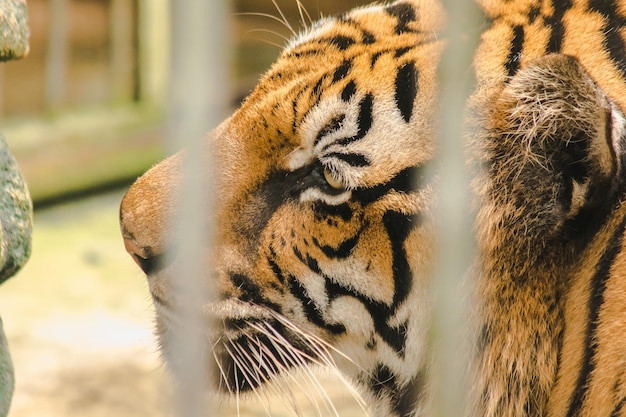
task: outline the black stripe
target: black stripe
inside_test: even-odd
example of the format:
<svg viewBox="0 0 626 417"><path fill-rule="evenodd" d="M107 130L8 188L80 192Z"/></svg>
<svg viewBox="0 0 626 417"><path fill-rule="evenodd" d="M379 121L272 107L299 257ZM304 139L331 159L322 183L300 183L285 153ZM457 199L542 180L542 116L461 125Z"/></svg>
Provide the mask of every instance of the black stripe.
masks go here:
<svg viewBox="0 0 626 417"><path fill-rule="evenodd" d="M379 364L374 370L372 374L368 385L371 387L376 397L380 398L391 397L397 390L396 378L392 371L385 365Z"/></svg>
<svg viewBox="0 0 626 417"><path fill-rule="evenodd" d="M626 403L626 397L622 397L621 399L615 407L612 412L610 416L611 417L618 417L621 415L624 408L624 406Z"/></svg>
<svg viewBox="0 0 626 417"><path fill-rule="evenodd" d="M335 152L329 153L324 155L325 158L334 158L339 159L354 167L359 167L370 166L371 164L368 158L362 154L354 153L342 153Z"/></svg>
<svg viewBox="0 0 626 417"><path fill-rule="evenodd" d="M343 122L345 118L345 114L341 114L331 119L319 132L316 137L314 141L314 146L316 146L322 138L338 130Z"/></svg>
<svg viewBox="0 0 626 417"><path fill-rule="evenodd" d="M315 301L310 298L305 288L295 277L290 275L288 281L289 289L292 295L298 299L308 320L312 323L329 331L334 334L340 334L345 333L346 329L342 324L334 323L329 323L322 317L322 312Z"/></svg>
<svg viewBox="0 0 626 417"><path fill-rule="evenodd" d="M423 184L423 167L409 167L396 174L391 180L386 183L367 188L360 188L352 191L352 196L353 200L358 202L364 206L372 203L388 193L392 190L403 193L408 193L417 191Z"/></svg>
<svg viewBox="0 0 626 417"><path fill-rule="evenodd" d="M313 272L325 280L325 288L329 303L338 298L344 296L354 297L364 305L373 321L375 330L384 342L388 344L401 358L404 354L408 324L404 323L394 327L389 326L388 321L398 306L407 296L412 284L412 277L404 251L404 241L412 229L421 222L414 220L417 216L412 216L396 213L385 215L383 220L389 232L389 237L391 241L395 287L393 304L389 305L373 300L370 296L360 293L350 286L345 286L323 272L315 259L308 254L304 256L295 246L293 250L295 256ZM326 328L329 324L322 319L319 309L311 304L309 313L316 324ZM294 284L290 284L290 289L294 295L304 303L315 303L303 294L303 288L298 290L298 286L291 288ZM320 242L314 242L318 247ZM397 242L396 239L403 239Z"/></svg>
<svg viewBox="0 0 626 417"><path fill-rule="evenodd" d="M279 282L284 284L284 275L281 268L278 265L273 259L277 258L276 257L276 253L270 247L270 253L271 251L272 258L267 258L268 263L272 271Z"/></svg>
<svg viewBox="0 0 626 417"><path fill-rule="evenodd" d="M382 51L380 51L373 54L370 60L370 68L373 68L376 63L380 57L381 56L382 56L384 52Z"/></svg>
<svg viewBox="0 0 626 417"><path fill-rule="evenodd" d="M409 383L402 387L397 394L393 404L394 408L399 416L408 417L414 415L413 412L426 392L427 380L427 371L421 369L411 380Z"/></svg>
<svg viewBox="0 0 626 417"><path fill-rule="evenodd" d="M362 44L372 44L376 42L375 36L370 31L364 30L360 24L349 18L344 15L340 15L336 18L342 23L349 26L355 30L362 32Z"/></svg>
<svg viewBox="0 0 626 417"><path fill-rule="evenodd" d="M358 130L355 136L339 139L325 146L323 149L324 150L331 146L336 145L342 146L364 138L371 128L373 123L373 95L370 93L363 98L359 104L359 113L357 122L358 124Z"/></svg>
<svg viewBox="0 0 626 417"><path fill-rule="evenodd" d="M571 0L560 0L554 2L554 14L550 17L546 17L545 21L551 28L551 35L547 47L547 53L556 53L561 51L563 39L565 34L565 30L563 22L563 18L565 14L573 5Z"/></svg>
<svg viewBox="0 0 626 417"><path fill-rule="evenodd" d="M419 216L402 213L394 211L387 211L383 216L383 223L387 231L391 243L392 253L392 268L394 275L394 305L398 304L406 298L412 286L412 273L408 260L408 256L403 245L411 230L420 222Z"/></svg>
<svg viewBox="0 0 626 417"><path fill-rule="evenodd" d="M360 103L359 106L358 127L358 131L356 136L351 139L348 143L363 138L368 132L372 126L373 122L373 96L371 93L366 95ZM340 143L344 144L343 142Z"/></svg>
<svg viewBox="0 0 626 417"><path fill-rule="evenodd" d="M622 28L626 25L626 19L618 14L617 8L617 4L615 0L591 0L589 5L590 9L602 14L606 22L604 29L604 39L603 46L608 52L614 64L621 73L622 77L626 77L626 46L622 37L621 32Z"/></svg>
<svg viewBox="0 0 626 417"><path fill-rule="evenodd" d="M245 302L249 302L258 305L267 307L278 313L282 313L282 306L270 301L263 296L260 287L249 277L245 275L237 273L230 273L230 279L232 283L240 292L238 299Z"/></svg>
<svg viewBox="0 0 626 417"><path fill-rule="evenodd" d="M340 50L345 50L356 43L354 39L346 36L340 35L338 35L326 40L322 39L322 42L326 41L335 46Z"/></svg>
<svg viewBox="0 0 626 417"><path fill-rule="evenodd" d="M321 202L315 203L315 210L316 218L319 222L324 219L328 216L336 216L341 218L345 222L350 221L354 214L352 209L349 204L345 203L340 204L336 205L329 205Z"/></svg>
<svg viewBox="0 0 626 417"><path fill-rule="evenodd" d="M418 73L413 62L406 64L398 69L395 82L395 98L396 104L405 122L408 123L413 113L414 103L417 94L418 86Z"/></svg>
<svg viewBox="0 0 626 417"><path fill-rule="evenodd" d="M336 69L333 75L333 79L332 82L335 83L340 80L346 78L347 74L352 67L352 62L348 60L344 60L340 66Z"/></svg>
<svg viewBox="0 0 626 417"><path fill-rule="evenodd" d="M301 51L293 52L288 55L290 58L296 58L296 59L304 57L313 56L322 56L326 53L329 52L324 48L313 48L303 51Z"/></svg>
<svg viewBox="0 0 626 417"><path fill-rule="evenodd" d="M333 259L344 259L351 255L353 249L358 243L361 234L363 230L363 227L353 236L345 240L340 244L336 248L329 245L325 245L321 244L316 238L313 238L313 243L323 252L326 257Z"/></svg>
<svg viewBox="0 0 626 417"><path fill-rule="evenodd" d="M293 117L292 126L292 134L295 135L297 131L298 123L299 125L298 110L298 106L301 101L301 98L305 91L306 90L302 89L301 90L297 92L292 102Z"/></svg>
<svg viewBox="0 0 626 417"><path fill-rule="evenodd" d="M409 24L416 21L416 13L413 7L409 3L403 2L398 2L400 3L395 3L389 6L384 9L387 13L396 18L397 18L397 24L395 30L395 34L400 34L408 32L414 32L409 26Z"/></svg>
<svg viewBox="0 0 626 417"><path fill-rule="evenodd" d="M626 217L624 217L612 236L596 267L596 271L591 282L591 289L587 307L588 311L587 327L585 337L585 350L583 355L582 364L577 380L577 383L570 404L567 415L569 417L574 417L579 415L585 395L590 383L590 378L595 366L594 358L598 347L595 340L597 329L599 324L599 317L600 311L604 303L604 293L606 289L606 284L610 277L610 270L619 252L621 251L624 232L626 225Z"/></svg>
<svg viewBox="0 0 626 417"><path fill-rule="evenodd" d="M395 50L394 55L395 58L399 58L401 57L414 48L410 47L402 47L404 48L399 48Z"/></svg>
<svg viewBox="0 0 626 417"><path fill-rule="evenodd" d="M377 42L375 35L370 32L367 31L362 29L363 36L362 39L362 43L365 44L373 44Z"/></svg>
<svg viewBox="0 0 626 417"><path fill-rule="evenodd" d="M312 89L312 95L313 97L317 97L317 102L321 96L322 92L322 85L324 81L326 78L326 76L323 76L315 83Z"/></svg>
<svg viewBox="0 0 626 417"><path fill-rule="evenodd" d="M517 71L519 69L521 56L525 35L523 26L517 25L512 28L513 32L513 38L511 44L509 55L506 62L505 67L507 71L509 77L513 76Z"/></svg>
<svg viewBox="0 0 626 417"><path fill-rule="evenodd" d="M387 305L383 303L372 300L370 296L360 293L353 288L345 286L328 276L323 274L319 267L316 273L325 278L325 288L329 298L329 302L343 296L353 297L363 304L368 311L370 317L373 321L375 331L381 338L388 345L401 357L403 357L405 350L407 323L403 323L396 327L389 326L388 320L395 311L397 304Z"/></svg>
<svg viewBox="0 0 626 417"><path fill-rule="evenodd" d="M379 398L389 398L393 412L392 416L405 417L414 415L415 408L424 391L426 376L426 372L422 370L408 382L400 385L395 374L384 364L378 364L372 373L369 381L365 381L372 389L375 396Z"/></svg>
<svg viewBox="0 0 626 417"><path fill-rule="evenodd" d="M346 86L343 90L341 95L342 101L347 102L353 97L356 92L356 87L355 83L352 79Z"/></svg>

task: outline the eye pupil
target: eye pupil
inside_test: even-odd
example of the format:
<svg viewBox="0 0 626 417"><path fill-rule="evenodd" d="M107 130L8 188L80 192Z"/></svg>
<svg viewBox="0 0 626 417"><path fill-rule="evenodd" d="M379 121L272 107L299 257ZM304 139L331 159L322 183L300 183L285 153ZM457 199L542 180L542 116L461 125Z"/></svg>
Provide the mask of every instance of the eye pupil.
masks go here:
<svg viewBox="0 0 626 417"><path fill-rule="evenodd" d="M325 180L330 187L334 189L343 189L344 187L343 183L334 176L332 172L331 173L328 169L324 169L323 173L324 177Z"/></svg>

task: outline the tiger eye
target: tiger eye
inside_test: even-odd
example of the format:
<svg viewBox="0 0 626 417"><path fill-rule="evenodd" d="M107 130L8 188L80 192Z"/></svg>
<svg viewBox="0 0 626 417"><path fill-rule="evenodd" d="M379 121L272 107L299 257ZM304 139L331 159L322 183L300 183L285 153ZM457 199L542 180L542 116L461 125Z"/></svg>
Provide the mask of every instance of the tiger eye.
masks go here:
<svg viewBox="0 0 626 417"><path fill-rule="evenodd" d="M334 189L342 189L344 188L344 184L339 180L335 177L333 173L327 169L324 169L323 174L326 181L328 185Z"/></svg>

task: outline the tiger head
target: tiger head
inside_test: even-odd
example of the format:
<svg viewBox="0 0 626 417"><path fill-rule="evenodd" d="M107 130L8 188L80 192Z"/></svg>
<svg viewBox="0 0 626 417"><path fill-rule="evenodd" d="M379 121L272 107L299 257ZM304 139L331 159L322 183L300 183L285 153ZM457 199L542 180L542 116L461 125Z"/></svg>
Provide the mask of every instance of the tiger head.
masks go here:
<svg viewBox="0 0 626 417"><path fill-rule="evenodd" d="M236 112L207 137L219 164L214 174L217 208L211 215L217 227L205 279L213 283L219 295L207 308L220 325L205 340L216 363L206 365L219 370L215 384L225 390L242 392L253 390L288 368L332 361L360 387L374 415L406 415L418 406L426 365L424 348L428 317L426 295L432 246L431 216L432 204L431 189L422 171L434 152L436 92L436 65L443 45L436 36L442 25L442 11L434 1L425 0L417 2L403 1L357 9L338 17L323 19L290 44ZM120 211L121 228L127 249L147 275L157 315L157 332L165 358L173 367L176 362L169 349L177 324L177 308L182 302L172 281L176 265L176 257L168 263L161 263L169 237L167 226L176 209L184 152L161 162L139 178L124 197Z"/></svg>

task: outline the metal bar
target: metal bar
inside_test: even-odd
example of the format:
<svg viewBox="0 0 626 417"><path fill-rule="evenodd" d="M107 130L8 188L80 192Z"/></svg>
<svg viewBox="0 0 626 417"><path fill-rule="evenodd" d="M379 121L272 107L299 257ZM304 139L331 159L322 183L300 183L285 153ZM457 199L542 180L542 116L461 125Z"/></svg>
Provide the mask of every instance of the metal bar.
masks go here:
<svg viewBox="0 0 626 417"><path fill-rule="evenodd" d="M47 110L56 111L62 106L65 97L66 89L67 55L68 49L68 39L67 30L69 22L68 15L69 10L68 5L68 0L49 0L49 32L46 68L45 91L44 101Z"/></svg>
<svg viewBox="0 0 626 417"><path fill-rule="evenodd" d="M228 8L225 0L198 1L194 0L175 0L170 3L172 15L170 97L171 108L169 112L170 132L170 149L186 148L183 157L183 180L178 216L175 220L175 245L177 249L177 263L182 266L175 285L186 299L180 312L183 323L181 334L177 335L174 348L179 362L176 374L180 378L177 399L178 415L186 417L207 416L207 410L214 410L207 396L207 369L199 364L206 363L204 348L209 343L205 332L197 332L206 324L197 312L212 299L210 268L202 260L208 258L213 228L212 222L214 187L204 172L215 165L209 144L205 139L206 133L225 117L229 89L228 84L229 53Z"/></svg>
<svg viewBox="0 0 626 417"><path fill-rule="evenodd" d="M463 0L448 0L443 2L448 15L447 44L440 67L439 75L441 86L441 103L438 167L438 246L433 288L434 306L433 314L432 351L434 355L433 376L434 404L435 408L433 416L448 417L465 415L466 403L468 344L463 336L468 324L468 294L461 291L461 282L469 268L473 253L472 221L469 200L469 176L464 157L466 131L463 122L471 75L470 69L476 42L472 34L480 21L474 2Z"/></svg>

